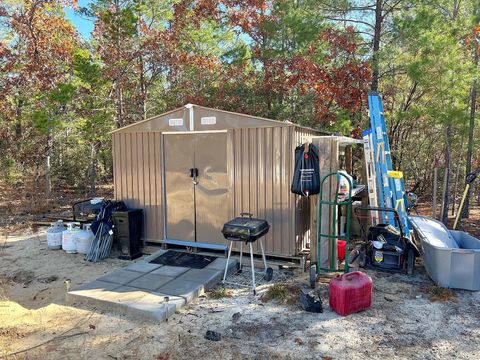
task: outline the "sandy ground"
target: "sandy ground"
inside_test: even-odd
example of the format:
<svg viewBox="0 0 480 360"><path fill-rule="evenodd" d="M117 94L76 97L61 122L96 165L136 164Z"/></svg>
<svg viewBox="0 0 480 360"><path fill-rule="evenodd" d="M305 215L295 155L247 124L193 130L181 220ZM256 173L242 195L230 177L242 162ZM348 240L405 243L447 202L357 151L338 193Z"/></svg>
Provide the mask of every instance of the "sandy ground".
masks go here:
<svg viewBox="0 0 480 360"><path fill-rule="evenodd" d="M373 305L369 310L344 317L339 316L328 308L328 279L322 279L320 286L325 311L319 315L305 312L296 304L289 305L272 301L262 302L261 297L269 285L262 286L256 298L249 291L234 290L230 296L219 299L203 296L169 319L167 323L147 323L91 308L79 308L65 305L65 280L70 278L73 286L92 280L117 267L126 266L126 262L112 258L96 264L85 263L80 255L68 255L61 251L48 250L44 236L4 236L0 241L0 358L17 359L167 359L353 359L368 358L409 359L413 358L430 359L480 359L480 292L455 291L448 294L450 301L432 301L429 289L432 284L421 265L414 276L367 271L374 283ZM290 270L275 271L275 280L307 288L308 275ZM223 336L220 342L212 342L203 338L207 330L215 330Z"/></svg>

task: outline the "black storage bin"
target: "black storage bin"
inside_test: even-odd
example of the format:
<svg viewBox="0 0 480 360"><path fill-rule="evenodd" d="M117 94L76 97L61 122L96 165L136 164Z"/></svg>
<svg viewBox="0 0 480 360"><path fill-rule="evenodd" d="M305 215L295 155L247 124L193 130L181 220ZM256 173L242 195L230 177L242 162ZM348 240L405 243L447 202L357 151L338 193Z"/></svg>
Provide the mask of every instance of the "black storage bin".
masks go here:
<svg viewBox="0 0 480 360"><path fill-rule="evenodd" d="M132 260L141 256L142 254L140 250L141 243L140 239L142 234L143 222L143 209L129 209L129 210L113 212L112 217L114 225L114 235L118 242L119 243L122 254L119 258L126 260Z"/></svg>
<svg viewBox="0 0 480 360"><path fill-rule="evenodd" d="M401 261L404 254L404 243L399 231L386 224L378 224L369 228L368 238L371 242L377 240L383 242L383 246L382 249L377 249L372 246L370 250L370 260L372 265L385 269L396 270L401 269Z"/></svg>

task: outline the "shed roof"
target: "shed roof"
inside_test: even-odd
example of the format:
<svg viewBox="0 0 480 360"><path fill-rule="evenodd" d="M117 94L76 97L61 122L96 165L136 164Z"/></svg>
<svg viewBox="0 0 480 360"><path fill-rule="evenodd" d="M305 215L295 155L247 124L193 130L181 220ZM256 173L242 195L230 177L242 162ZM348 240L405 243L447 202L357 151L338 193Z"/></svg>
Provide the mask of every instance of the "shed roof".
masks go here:
<svg viewBox="0 0 480 360"><path fill-rule="evenodd" d="M180 131L203 130L209 130L235 128L250 127L268 127L291 126L309 131L316 132L320 134L328 134L317 129L300 126L290 122L286 122L255 116L206 107L193 104L187 104L184 106L149 118L112 131L109 133L126 132L165 131ZM204 124L201 120L213 115L219 116L219 123L214 126ZM184 119L181 123L177 121L175 125L170 121Z"/></svg>

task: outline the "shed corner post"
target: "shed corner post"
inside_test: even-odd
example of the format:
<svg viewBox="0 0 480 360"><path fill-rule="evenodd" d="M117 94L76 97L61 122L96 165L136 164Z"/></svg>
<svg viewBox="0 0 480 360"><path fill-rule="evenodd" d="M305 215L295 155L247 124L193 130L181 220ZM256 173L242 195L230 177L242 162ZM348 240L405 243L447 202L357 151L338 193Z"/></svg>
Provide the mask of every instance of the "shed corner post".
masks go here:
<svg viewBox="0 0 480 360"><path fill-rule="evenodd" d="M185 108L189 110L189 129L190 131L194 131L194 108L193 104L189 104L191 103L185 105Z"/></svg>

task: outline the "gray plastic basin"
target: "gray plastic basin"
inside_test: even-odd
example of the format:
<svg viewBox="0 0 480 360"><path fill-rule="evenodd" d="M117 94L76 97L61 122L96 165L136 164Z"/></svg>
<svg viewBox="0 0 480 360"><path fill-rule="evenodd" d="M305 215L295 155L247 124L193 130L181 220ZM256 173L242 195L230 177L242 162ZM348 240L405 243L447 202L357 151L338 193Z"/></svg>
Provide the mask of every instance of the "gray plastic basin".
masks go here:
<svg viewBox="0 0 480 360"><path fill-rule="evenodd" d="M463 231L458 231L448 230L443 223L430 218L419 216L411 216L409 219L415 230L416 236L420 239L422 246L424 263L427 271L432 280L438 285L442 287L463 289L468 290L480 290L480 240Z"/></svg>

